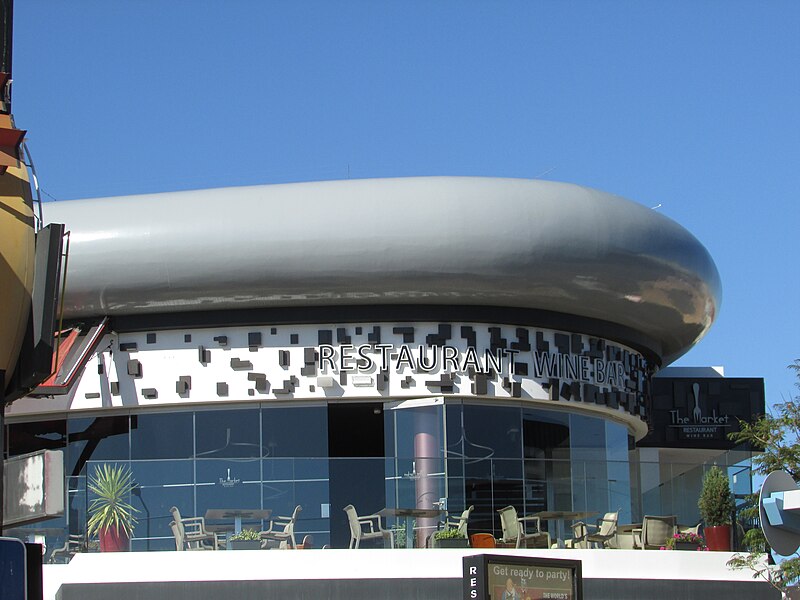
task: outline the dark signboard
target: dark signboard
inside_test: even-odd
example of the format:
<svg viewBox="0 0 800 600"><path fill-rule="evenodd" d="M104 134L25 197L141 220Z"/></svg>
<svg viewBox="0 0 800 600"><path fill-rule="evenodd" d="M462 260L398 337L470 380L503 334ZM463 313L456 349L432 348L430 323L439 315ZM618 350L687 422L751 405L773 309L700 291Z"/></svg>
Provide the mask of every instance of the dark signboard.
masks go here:
<svg viewBox="0 0 800 600"><path fill-rule="evenodd" d="M465 600L582 600L582 574L580 561L531 557L496 555L477 555L463 557L463 587Z"/></svg>
<svg viewBox="0 0 800 600"><path fill-rule="evenodd" d="M27 600L27 572L26 568L27 552L25 544L18 539L10 538L0 538L0 596L5 600Z"/></svg>
<svg viewBox="0 0 800 600"><path fill-rule="evenodd" d="M728 439L728 434L739 430L739 421L752 421L765 412L765 406L763 378L684 378L656 377L652 379L649 417L650 433L636 445L643 447L698 448L728 450L736 445Z"/></svg>

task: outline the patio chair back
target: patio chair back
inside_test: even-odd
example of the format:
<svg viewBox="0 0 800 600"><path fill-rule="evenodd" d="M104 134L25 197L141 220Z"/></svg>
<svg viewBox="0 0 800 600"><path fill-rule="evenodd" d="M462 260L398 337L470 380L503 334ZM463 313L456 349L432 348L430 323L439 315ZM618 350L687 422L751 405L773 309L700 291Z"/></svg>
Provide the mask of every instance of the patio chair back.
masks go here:
<svg viewBox="0 0 800 600"><path fill-rule="evenodd" d="M613 536L616 532L619 512L610 512L605 514L601 521L601 524L598 531L598 535L606 537L609 536Z"/></svg>
<svg viewBox="0 0 800 600"><path fill-rule="evenodd" d="M177 550L204 550L208 549L215 550L222 544L216 534L205 529L205 520L201 517L183 518L178 508L174 506L169 508L174 520L170 524L175 537Z"/></svg>
<svg viewBox="0 0 800 600"><path fill-rule="evenodd" d="M667 539L671 537L675 532L677 528L677 517L673 515L669 516L644 516L642 527L642 545L643 549L659 549L665 545Z"/></svg>
<svg viewBox="0 0 800 600"><path fill-rule="evenodd" d="M176 551L185 551L185 532L183 524L179 521L171 521L169 525L170 525L175 541L176 547Z"/></svg>
<svg viewBox="0 0 800 600"><path fill-rule="evenodd" d="M350 529L351 538L349 547L352 549L353 547L357 548L361 537L361 527L358 518L357 512L354 506L351 503L342 509L346 512Z"/></svg>
<svg viewBox="0 0 800 600"><path fill-rule="evenodd" d="M262 541L262 548L267 548L271 542L278 542L278 547L282 549L297 547L294 530L298 515L302 509L302 505L296 505L291 516L280 516L272 520L270 524L269 530L260 532L260 538Z"/></svg>
<svg viewBox="0 0 800 600"><path fill-rule="evenodd" d="M468 537L467 531L468 529L468 523L471 513L474 509L474 505L470 505L465 511L464 510L458 520L448 524L455 527L458 531L464 538Z"/></svg>
<svg viewBox="0 0 800 600"><path fill-rule="evenodd" d="M382 528L380 515L376 514L359 516L354 506L351 504L343 508L347 515L351 533L351 538L349 546L350 549L358 549L362 540L383 539L384 547L390 549L394 547L394 540L393 531ZM369 527L369 531L364 531L361 525Z"/></svg>
<svg viewBox="0 0 800 600"><path fill-rule="evenodd" d="M500 515L502 532L502 541L505 543L516 542L520 534L520 527L518 519L518 514L516 510L513 506L508 506L498 511Z"/></svg>

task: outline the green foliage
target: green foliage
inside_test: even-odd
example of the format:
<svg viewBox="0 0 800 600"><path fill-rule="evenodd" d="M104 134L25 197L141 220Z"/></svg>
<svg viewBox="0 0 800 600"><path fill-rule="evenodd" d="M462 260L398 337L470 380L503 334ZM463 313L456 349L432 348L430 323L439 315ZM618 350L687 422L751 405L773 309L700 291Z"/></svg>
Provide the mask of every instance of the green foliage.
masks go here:
<svg viewBox="0 0 800 600"><path fill-rule="evenodd" d="M401 549L406 547L406 531L404 527L397 526L392 528L394 539L394 547L397 548L401 548Z"/></svg>
<svg viewBox="0 0 800 600"><path fill-rule="evenodd" d="M88 482L88 490L97 497L91 500L88 510L90 516L87 524L89 536L99 531L111 528L124 531L126 535L130 536L136 523L134 513L138 511L130 505L127 501L135 485L130 468L124 465L113 465L105 464L96 467Z"/></svg>
<svg viewBox="0 0 800 600"><path fill-rule="evenodd" d="M795 396L792 400L776 405L774 414L766 414L753 423L740 422L740 431L729 434L729 438L738 443L748 443L761 453L754 455L752 460L754 471L762 475L767 475L773 471L782 470L786 472L796 481L800 480L800 415L800 396ZM779 566L760 563L758 554L737 554L727 564L734 569L748 568L754 572L753 578L761 578L767 581L777 589L784 592L788 586L800 579L800 559L797 555L783 561ZM760 528L753 528L746 532L743 542L744 547L750 552L762 553L768 550L766 541ZM758 494L752 494L747 501L747 508L740 512L741 517L751 522L757 522L759 517L758 502ZM800 379L800 358L787 368L793 369ZM800 381L796 385L800 388Z"/></svg>
<svg viewBox="0 0 800 600"><path fill-rule="evenodd" d="M242 529L240 532L233 535L228 539L231 541L260 541L260 532L255 530L249 529Z"/></svg>
<svg viewBox="0 0 800 600"><path fill-rule="evenodd" d="M797 481L800 481L800 423L800 396L796 396L794 399L781 404L775 404L775 415L767 414L752 423L740 422L740 431L729 435L730 439L739 443L749 443L762 452L753 457L753 466L758 473L765 475L777 470L784 470ZM800 378L800 358L789 366Z"/></svg>
<svg viewBox="0 0 800 600"><path fill-rule="evenodd" d="M800 563L797 558L789 559L778 565L765 564L763 555L755 554L736 554L726 563L729 568L736 569L748 569L753 571L753 579L762 579L781 592L784 599L788 588L800 577Z"/></svg>
<svg viewBox="0 0 800 600"><path fill-rule="evenodd" d="M718 466L713 466L706 474L703 481L703 485L698 504L699 509L706 526L713 526L730 525L731 517L735 507L733 496L731 492L727 475Z"/></svg>
<svg viewBox="0 0 800 600"><path fill-rule="evenodd" d="M440 530L434 533L434 539L438 540L449 539L465 539L465 536L459 532L458 528L452 528L448 529Z"/></svg>

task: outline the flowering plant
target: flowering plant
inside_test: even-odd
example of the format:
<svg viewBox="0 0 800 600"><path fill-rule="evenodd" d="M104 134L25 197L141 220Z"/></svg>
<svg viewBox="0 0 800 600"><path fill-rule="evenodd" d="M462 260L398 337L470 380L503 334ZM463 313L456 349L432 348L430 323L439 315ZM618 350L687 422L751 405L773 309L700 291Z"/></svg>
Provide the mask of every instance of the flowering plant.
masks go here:
<svg viewBox="0 0 800 600"><path fill-rule="evenodd" d="M667 539L665 546L661 549L670 550L674 550L678 543L686 543L696 545L698 550L708 550L703 538L703 537L694 533L686 532L688 533L675 533L672 537Z"/></svg>

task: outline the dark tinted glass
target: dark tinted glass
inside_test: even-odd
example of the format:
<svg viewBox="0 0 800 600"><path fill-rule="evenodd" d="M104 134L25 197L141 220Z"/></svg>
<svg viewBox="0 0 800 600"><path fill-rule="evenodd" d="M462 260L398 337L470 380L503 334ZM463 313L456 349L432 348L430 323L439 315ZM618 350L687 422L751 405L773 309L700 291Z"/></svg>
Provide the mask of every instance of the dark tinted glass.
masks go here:
<svg viewBox="0 0 800 600"><path fill-rule="evenodd" d="M328 418L326 406L318 407L293 407L289 408L271 407L263 407L262 412L262 441L264 457L328 457Z"/></svg>
<svg viewBox="0 0 800 600"><path fill-rule="evenodd" d="M118 416L72 419L68 419L68 441L69 445L66 470L69 475L77 476L81 473L88 461L129 460L129 419L127 415Z"/></svg>
<svg viewBox="0 0 800 600"><path fill-rule="evenodd" d="M10 424L7 428L9 456L14 456L47 449L64 449L66 444L66 420L49 420L15 424Z"/></svg>
<svg viewBox="0 0 800 600"><path fill-rule="evenodd" d="M169 414L144 414L131 416L131 458L135 460L144 459L173 458L190 458L193 454L193 412L178 412Z"/></svg>
<svg viewBox="0 0 800 600"><path fill-rule="evenodd" d="M258 409L242 409L240 410L209 410L196 412L195 417L196 443L196 457L201 458L256 458L261 456L259 413Z"/></svg>

